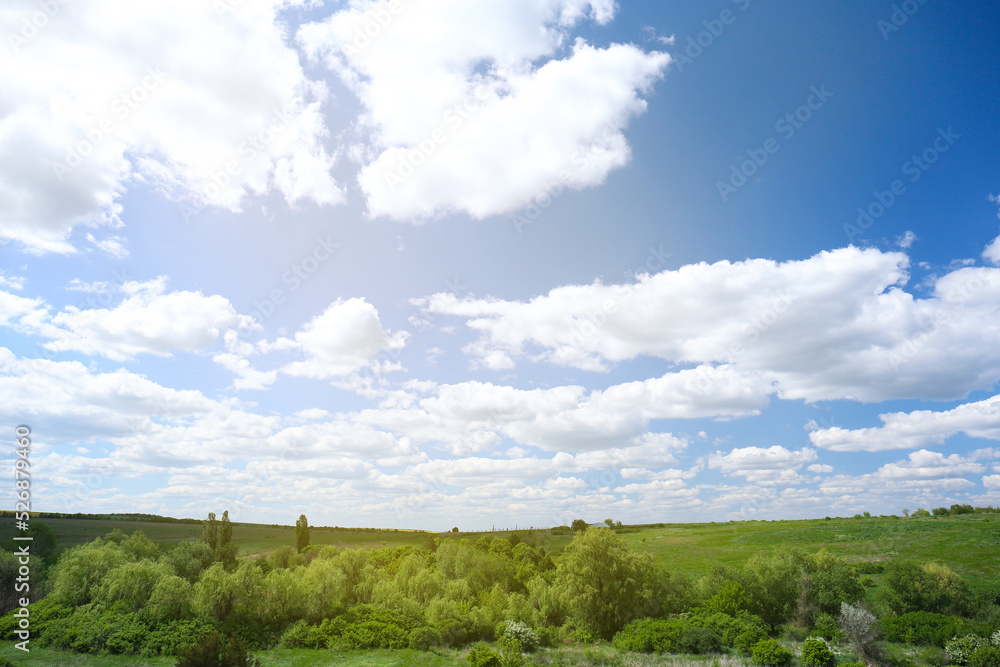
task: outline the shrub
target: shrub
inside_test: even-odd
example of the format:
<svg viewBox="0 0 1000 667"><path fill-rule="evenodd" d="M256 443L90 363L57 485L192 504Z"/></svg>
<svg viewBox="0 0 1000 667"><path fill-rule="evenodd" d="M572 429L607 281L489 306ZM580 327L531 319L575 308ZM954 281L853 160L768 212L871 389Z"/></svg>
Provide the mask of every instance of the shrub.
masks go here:
<svg viewBox="0 0 1000 667"><path fill-rule="evenodd" d="M802 653L802 661L804 666L830 667L836 663L836 658L829 644L824 638L818 637L809 637L803 642Z"/></svg>
<svg viewBox="0 0 1000 667"><path fill-rule="evenodd" d="M14 662L8 658L4 657L0 657L0 667L16 667Z"/></svg>
<svg viewBox="0 0 1000 667"><path fill-rule="evenodd" d="M952 638L972 634L985 634L988 630L988 626L982 623L953 616L929 612L912 612L896 617L885 617L879 621L887 641L898 643L929 644L943 648Z"/></svg>
<svg viewBox="0 0 1000 667"><path fill-rule="evenodd" d="M613 637L612 644L621 651L652 653L664 653L673 652L687 624L681 619L651 619L647 618L634 621L626 626Z"/></svg>
<svg viewBox="0 0 1000 667"><path fill-rule="evenodd" d="M432 647L442 644L442 635L437 629L427 626L421 626L410 631L408 643L409 648L419 650L425 651Z"/></svg>
<svg viewBox="0 0 1000 667"><path fill-rule="evenodd" d="M737 636L730 644L732 648L742 654L749 655L752 653L753 646L767 638L765 633L752 630L746 630Z"/></svg>
<svg viewBox="0 0 1000 667"><path fill-rule="evenodd" d="M996 647L1000 648L1000 629L991 636L991 643Z"/></svg>
<svg viewBox="0 0 1000 667"><path fill-rule="evenodd" d="M841 631L851 646L865 662L875 662L881 650L877 642L880 629L877 620L873 614L863 608L842 603L839 623Z"/></svg>
<svg viewBox="0 0 1000 667"><path fill-rule="evenodd" d="M928 646L922 649L918 654L919 662L927 665L930 667L945 667L947 664L947 658L945 652L940 648Z"/></svg>
<svg viewBox="0 0 1000 667"><path fill-rule="evenodd" d="M775 640L770 639L766 639L755 644L752 649L752 657L755 662L772 667L782 667L789 664L793 658L793 654Z"/></svg>
<svg viewBox="0 0 1000 667"><path fill-rule="evenodd" d="M972 653L967 662L968 667L1000 667L1000 648L992 645L984 645Z"/></svg>
<svg viewBox="0 0 1000 667"><path fill-rule="evenodd" d="M722 647L722 640L718 633L710 628L687 625L683 630L675 645L675 651L696 654L702 654L719 652Z"/></svg>
<svg viewBox="0 0 1000 667"><path fill-rule="evenodd" d="M160 655L177 655L182 650L200 642L204 637L215 630L212 626L197 620L181 620L162 625L150 631L143 641L140 651L141 655L148 657Z"/></svg>
<svg viewBox="0 0 1000 667"><path fill-rule="evenodd" d="M946 644L945 650L950 663L957 665L964 665L968 664L969 660L975 652L988 645L987 639L976 635L968 634L964 636L954 638Z"/></svg>
<svg viewBox="0 0 1000 667"><path fill-rule="evenodd" d="M176 667L261 667L261 661L253 655L242 641L235 637L230 637L227 641L215 631L205 636L200 642L180 652Z"/></svg>
<svg viewBox="0 0 1000 667"><path fill-rule="evenodd" d="M471 667L502 667L500 654L494 649L484 642L478 642L471 647L466 657Z"/></svg>
<svg viewBox="0 0 1000 667"><path fill-rule="evenodd" d="M516 643L520 651L531 652L537 649L540 643L540 638L527 624L517 621L506 621L504 629L499 634L499 638L509 638Z"/></svg>
<svg viewBox="0 0 1000 667"><path fill-rule="evenodd" d="M837 639L840 634L836 619L830 614L821 613L817 615L814 621L814 634L830 641Z"/></svg>

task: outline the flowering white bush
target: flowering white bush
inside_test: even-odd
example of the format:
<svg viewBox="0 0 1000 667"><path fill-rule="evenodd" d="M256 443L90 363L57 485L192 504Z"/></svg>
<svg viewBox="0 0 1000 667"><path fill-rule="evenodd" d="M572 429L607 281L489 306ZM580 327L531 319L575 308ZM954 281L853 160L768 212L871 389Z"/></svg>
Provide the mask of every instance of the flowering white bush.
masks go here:
<svg viewBox="0 0 1000 667"><path fill-rule="evenodd" d="M965 665L973 653L980 648L988 645L987 639L972 634L961 637L956 637L947 643L945 650L950 664L959 665Z"/></svg>
<svg viewBox="0 0 1000 667"><path fill-rule="evenodd" d="M991 638L991 642L997 647L1000 648L1000 630L999 630L993 634Z"/></svg>
<svg viewBox="0 0 1000 667"><path fill-rule="evenodd" d="M518 621L507 621L502 637L511 639L516 641L522 651L529 652L533 651L538 647L540 640L537 634L525 623Z"/></svg>

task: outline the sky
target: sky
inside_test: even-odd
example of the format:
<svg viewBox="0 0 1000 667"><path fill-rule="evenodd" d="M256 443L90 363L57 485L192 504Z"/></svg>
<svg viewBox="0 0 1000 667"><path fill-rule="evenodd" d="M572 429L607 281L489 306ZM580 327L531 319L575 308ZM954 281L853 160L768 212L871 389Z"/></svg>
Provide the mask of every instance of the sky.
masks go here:
<svg viewBox="0 0 1000 667"><path fill-rule="evenodd" d="M138 512L197 518L228 509L234 521L292 523L303 512L313 525L476 530L619 520L625 523L794 519L1000 503L1000 161L998 5L922 0L847 5L786 0L620 0L151 0L7 0L0 12L0 427L12 444L19 424L31 428L31 509L60 512Z"/></svg>

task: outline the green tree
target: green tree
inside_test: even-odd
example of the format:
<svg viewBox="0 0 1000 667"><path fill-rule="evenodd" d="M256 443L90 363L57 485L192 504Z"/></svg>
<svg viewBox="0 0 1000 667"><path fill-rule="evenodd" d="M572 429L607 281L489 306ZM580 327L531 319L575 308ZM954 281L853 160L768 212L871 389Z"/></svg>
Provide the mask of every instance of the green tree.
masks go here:
<svg viewBox="0 0 1000 667"><path fill-rule="evenodd" d="M215 513L210 511L207 520L203 522L202 541L206 543L214 553L218 549L218 538L219 528Z"/></svg>
<svg viewBox="0 0 1000 667"><path fill-rule="evenodd" d="M57 548L57 538L55 532L49 524L39 521L32 521L26 535L33 537L31 545L31 553L36 555L48 564L52 564L55 560L55 552Z"/></svg>
<svg viewBox="0 0 1000 667"><path fill-rule="evenodd" d="M303 513L297 521L295 529L296 533L296 546L299 553L309 545L310 541L310 531L306 517Z"/></svg>
<svg viewBox="0 0 1000 667"><path fill-rule="evenodd" d="M579 532L587 530L589 526L588 522L582 519L574 519L571 524L571 529L575 532Z"/></svg>
<svg viewBox="0 0 1000 667"><path fill-rule="evenodd" d="M222 562L228 569L235 565L238 552L238 547L232 543L232 525L229 518L228 510L223 512L220 524L218 551L218 560Z"/></svg>
<svg viewBox="0 0 1000 667"><path fill-rule="evenodd" d="M565 606L578 623L604 638L609 638L635 617L645 604L644 596L653 568L651 554L638 554L628 549L623 538L610 530L600 529L577 533L557 567L554 587Z"/></svg>

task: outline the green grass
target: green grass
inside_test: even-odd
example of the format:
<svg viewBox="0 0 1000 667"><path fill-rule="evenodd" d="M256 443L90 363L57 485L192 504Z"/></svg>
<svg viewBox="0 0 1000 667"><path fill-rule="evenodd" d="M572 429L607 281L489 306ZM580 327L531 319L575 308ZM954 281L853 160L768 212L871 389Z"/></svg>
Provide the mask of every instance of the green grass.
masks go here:
<svg viewBox="0 0 1000 667"><path fill-rule="evenodd" d="M151 540L166 544L175 544L182 541L199 539L202 531L201 524L173 523L140 520L64 518L33 518L32 521L42 521L50 525L56 533L59 548L66 548L88 542L117 528L128 534L140 529ZM364 548L396 547L405 545L422 546L429 536L438 534L423 531L393 530L368 531L359 529L311 527L311 544ZM241 556L271 552L283 545L295 546L295 526L279 526L259 524L233 523L233 540L240 549ZM0 525L0 542L18 534L13 521L2 521Z"/></svg>
<svg viewBox="0 0 1000 667"><path fill-rule="evenodd" d="M740 565L753 555L784 546L797 547L811 553L824 548L834 554L855 562L898 558L920 562L935 561L945 564L964 577L974 588L981 579L1000 573L1000 514L977 514L944 517L906 518L875 517L862 519L842 518L784 521L764 521L682 524L658 524L628 529L621 534L631 548L653 554L655 561L670 568L696 575L704 574L707 563L714 561L729 565ZM525 539L553 553L559 553L572 539L572 535L554 534L550 530L517 531ZM474 540L483 535L503 535L507 533L471 533L464 536Z"/></svg>

